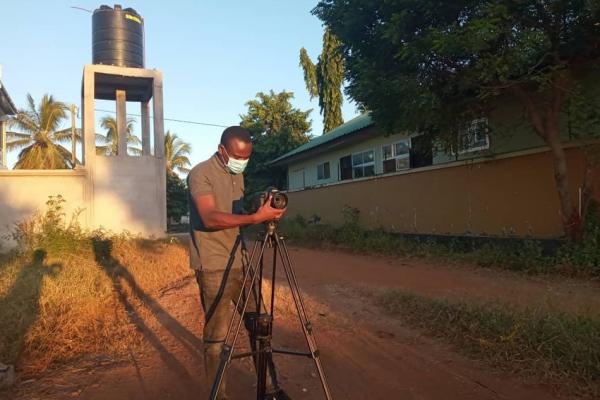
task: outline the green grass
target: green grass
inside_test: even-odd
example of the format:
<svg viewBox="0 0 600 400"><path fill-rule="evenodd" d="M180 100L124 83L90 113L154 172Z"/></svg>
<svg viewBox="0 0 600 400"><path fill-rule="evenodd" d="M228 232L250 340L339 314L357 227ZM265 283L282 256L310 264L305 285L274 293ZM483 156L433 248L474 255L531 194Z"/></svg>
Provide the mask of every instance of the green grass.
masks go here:
<svg viewBox="0 0 600 400"><path fill-rule="evenodd" d="M380 291L374 294L375 302L387 312L398 317L409 325L423 330L433 337L440 338L455 345L462 351L473 357L484 359L493 365L517 373L547 378L551 382L558 382L568 387L570 391L595 398L600 395L600 321L584 317L577 317L564 314L552 314L536 310L522 310L488 304L484 305L475 305L461 302L455 303L427 298L422 296L393 289Z"/></svg>

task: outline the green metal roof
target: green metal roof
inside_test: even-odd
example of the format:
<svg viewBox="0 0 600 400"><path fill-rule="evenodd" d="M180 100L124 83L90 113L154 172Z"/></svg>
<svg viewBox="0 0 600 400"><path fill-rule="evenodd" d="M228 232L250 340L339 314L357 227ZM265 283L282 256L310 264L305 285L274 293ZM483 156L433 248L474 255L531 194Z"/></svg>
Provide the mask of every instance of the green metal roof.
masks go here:
<svg viewBox="0 0 600 400"><path fill-rule="evenodd" d="M368 127L374 124L373 120L367 112L358 116L322 135L314 138L310 141L296 148L272 161L271 164L282 161L290 157L313 149L317 147Z"/></svg>

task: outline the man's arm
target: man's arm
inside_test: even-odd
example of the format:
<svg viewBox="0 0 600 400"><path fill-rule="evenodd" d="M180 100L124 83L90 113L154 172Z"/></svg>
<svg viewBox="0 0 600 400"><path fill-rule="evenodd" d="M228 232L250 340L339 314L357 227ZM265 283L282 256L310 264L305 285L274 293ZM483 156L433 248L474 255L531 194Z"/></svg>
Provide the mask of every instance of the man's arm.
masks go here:
<svg viewBox="0 0 600 400"><path fill-rule="evenodd" d="M192 198L204 225L206 228L215 230L232 228L259 223L271 220L277 220L281 218L286 211L270 207L271 197L268 200L256 213L249 215L240 215L218 211L215 204L215 199L213 194L203 194Z"/></svg>

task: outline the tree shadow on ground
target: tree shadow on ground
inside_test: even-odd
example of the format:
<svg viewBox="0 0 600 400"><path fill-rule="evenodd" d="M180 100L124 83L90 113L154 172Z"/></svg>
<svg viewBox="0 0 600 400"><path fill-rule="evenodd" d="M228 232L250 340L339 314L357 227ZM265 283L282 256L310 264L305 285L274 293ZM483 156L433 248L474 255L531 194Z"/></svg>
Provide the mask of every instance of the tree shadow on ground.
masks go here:
<svg viewBox="0 0 600 400"><path fill-rule="evenodd" d="M116 293L130 320L149 343L154 347L165 364L179 376L187 379L191 378L186 368L165 346L157 335L147 324L137 311L128 296L127 285L135 298L141 301L152 313L156 319L175 339L181 343L191 356L201 361L202 341L174 318L154 299L141 288L126 267L112 256L113 244L111 240L97 239L92 242L96 261L111 280Z"/></svg>
<svg viewBox="0 0 600 400"><path fill-rule="evenodd" d="M46 264L47 252L41 248L33 252L31 261L20 269L13 285L4 297L0 299L0 345L0 358L2 362L16 364L24 346L26 336L32 326L38 318L40 313L40 307L39 303L44 276L54 277L64 267L59 263Z"/></svg>

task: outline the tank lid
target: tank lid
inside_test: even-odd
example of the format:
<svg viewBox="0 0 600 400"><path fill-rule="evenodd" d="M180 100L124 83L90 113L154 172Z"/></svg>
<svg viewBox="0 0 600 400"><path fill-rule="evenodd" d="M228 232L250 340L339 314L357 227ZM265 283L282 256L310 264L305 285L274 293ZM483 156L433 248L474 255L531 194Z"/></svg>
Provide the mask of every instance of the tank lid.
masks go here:
<svg viewBox="0 0 600 400"><path fill-rule="evenodd" d="M115 4L113 8L107 5L102 5L95 10L94 9L94 13L101 11L123 11L134 14L138 16L140 16L140 15L135 9L130 7L123 9L121 4Z"/></svg>

